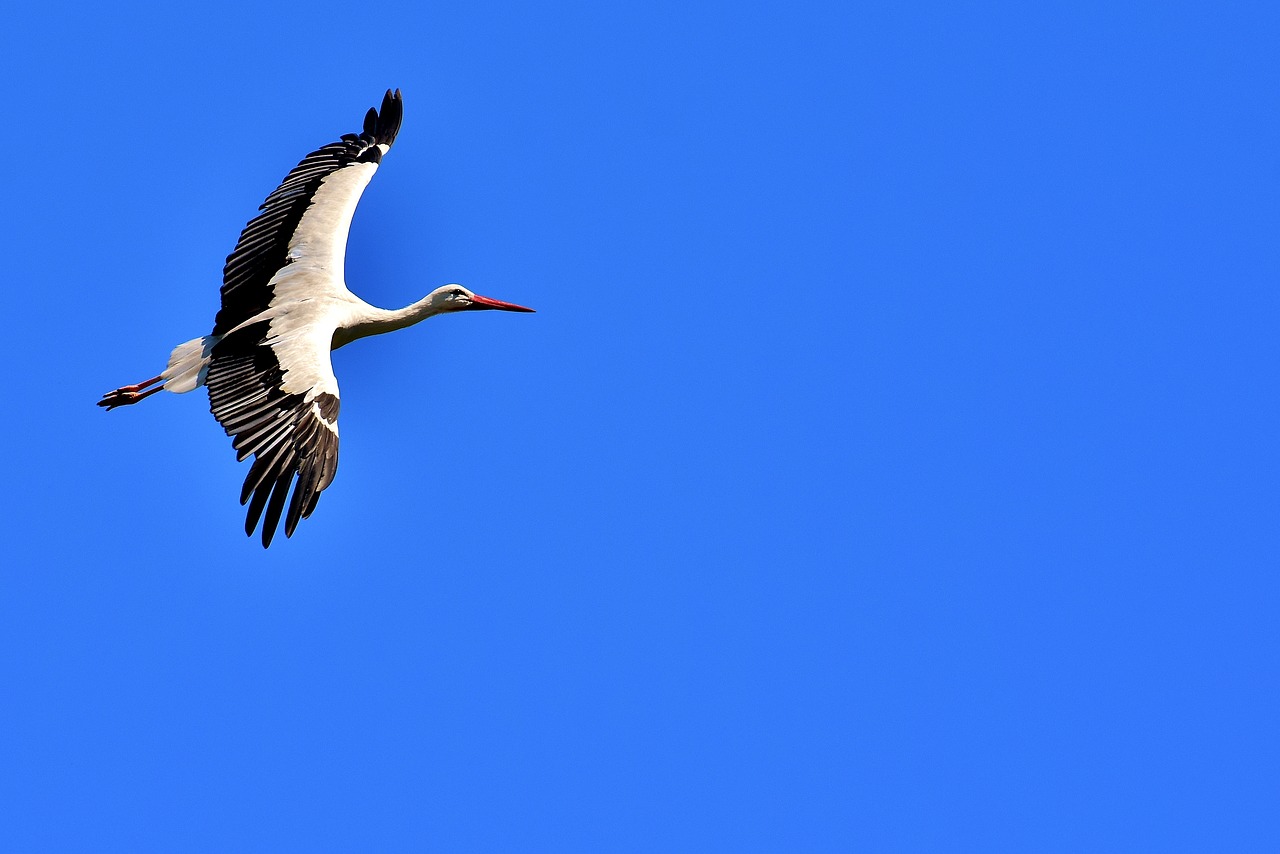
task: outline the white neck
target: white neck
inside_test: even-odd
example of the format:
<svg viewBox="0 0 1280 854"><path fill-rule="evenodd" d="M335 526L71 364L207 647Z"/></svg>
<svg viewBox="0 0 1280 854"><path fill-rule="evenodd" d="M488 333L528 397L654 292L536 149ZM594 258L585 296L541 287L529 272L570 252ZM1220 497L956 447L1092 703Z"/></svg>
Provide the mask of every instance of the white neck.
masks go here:
<svg viewBox="0 0 1280 854"><path fill-rule="evenodd" d="M390 310L364 304L354 317L335 332L333 344L334 349L360 338L386 333L408 327L437 314L442 313L439 308L431 304L430 295L402 309Z"/></svg>

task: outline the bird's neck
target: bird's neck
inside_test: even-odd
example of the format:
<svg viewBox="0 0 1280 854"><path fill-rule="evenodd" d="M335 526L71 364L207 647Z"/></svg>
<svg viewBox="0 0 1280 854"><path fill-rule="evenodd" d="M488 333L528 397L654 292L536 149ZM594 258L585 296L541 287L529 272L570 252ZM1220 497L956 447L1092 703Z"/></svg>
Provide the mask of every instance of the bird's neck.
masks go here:
<svg viewBox="0 0 1280 854"><path fill-rule="evenodd" d="M429 296L403 308L392 310L379 308L366 304L357 311L353 319L335 332L334 341L334 349L359 338L386 333L405 328L440 313L439 309L432 305Z"/></svg>

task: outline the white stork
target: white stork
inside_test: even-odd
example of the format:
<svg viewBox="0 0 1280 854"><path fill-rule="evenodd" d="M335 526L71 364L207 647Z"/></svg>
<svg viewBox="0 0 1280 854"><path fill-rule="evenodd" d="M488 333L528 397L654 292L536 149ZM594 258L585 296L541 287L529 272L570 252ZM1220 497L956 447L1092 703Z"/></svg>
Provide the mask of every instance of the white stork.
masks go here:
<svg viewBox="0 0 1280 854"><path fill-rule="evenodd" d="M367 111L362 134L349 134L307 155L260 207L261 212L246 225L224 268L220 307L211 334L179 345L172 352L166 370L154 378L109 392L97 403L109 409L136 403L161 390L182 393L207 385L211 411L233 441L239 461L255 456L241 490L241 505L248 504L245 532L251 537L261 518L263 547L270 545L292 487L284 531L287 537L315 509L320 493L332 483L337 468L339 392L329 352L360 338L401 329L441 313L490 309L525 312L534 310L478 295L456 284L445 285L405 308L393 311L374 307L350 292L344 281L344 258L349 226L359 198L396 138L403 114L400 90L387 91L380 109Z"/></svg>

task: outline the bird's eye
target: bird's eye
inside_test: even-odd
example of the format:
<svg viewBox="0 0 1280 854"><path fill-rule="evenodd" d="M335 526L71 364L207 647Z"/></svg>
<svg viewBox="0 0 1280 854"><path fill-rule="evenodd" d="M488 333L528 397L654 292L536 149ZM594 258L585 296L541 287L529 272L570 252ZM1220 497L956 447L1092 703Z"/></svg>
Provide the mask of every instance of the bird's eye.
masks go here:
<svg viewBox="0 0 1280 854"><path fill-rule="evenodd" d="M452 292L454 297L465 297L465 292L459 289Z"/></svg>

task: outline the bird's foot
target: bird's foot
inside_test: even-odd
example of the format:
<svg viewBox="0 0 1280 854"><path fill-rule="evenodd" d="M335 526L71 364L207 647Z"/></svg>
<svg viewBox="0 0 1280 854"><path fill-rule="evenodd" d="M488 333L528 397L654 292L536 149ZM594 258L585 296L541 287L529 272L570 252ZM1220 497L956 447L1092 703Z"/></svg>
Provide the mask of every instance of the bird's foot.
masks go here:
<svg viewBox="0 0 1280 854"><path fill-rule="evenodd" d="M163 390L164 386L160 385L147 391L141 390L162 380L162 375L140 383L121 387L107 393L96 404L105 408L109 411L115 407L134 404L159 391Z"/></svg>

